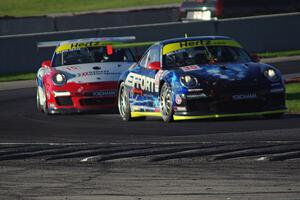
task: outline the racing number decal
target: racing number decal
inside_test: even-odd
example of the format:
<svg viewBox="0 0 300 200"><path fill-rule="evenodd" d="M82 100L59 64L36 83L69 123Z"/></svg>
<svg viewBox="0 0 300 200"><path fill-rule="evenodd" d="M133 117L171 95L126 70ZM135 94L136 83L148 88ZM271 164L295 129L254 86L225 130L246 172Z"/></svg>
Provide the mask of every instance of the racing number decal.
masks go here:
<svg viewBox="0 0 300 200"><path fill-rule="evenodd" d="M196 65L193 65L189 66L181 67L181 71L182 70L185 72L192 71L200 69L200 67Z"/></svg>

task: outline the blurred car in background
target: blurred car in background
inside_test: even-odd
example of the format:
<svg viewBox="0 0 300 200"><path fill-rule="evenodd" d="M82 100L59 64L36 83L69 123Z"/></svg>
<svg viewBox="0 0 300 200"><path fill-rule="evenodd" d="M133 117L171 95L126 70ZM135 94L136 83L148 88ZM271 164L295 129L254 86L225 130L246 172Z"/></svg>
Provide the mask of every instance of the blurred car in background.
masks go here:
<svg viewBox="0 0 300 200"><path fill-rule="evenodd" d="M184 0L179 9L179 21L202 20L209 20L221 18L225 18L246 16L250 16L266 14L287 13L300 11L300 0Z"/></svg>

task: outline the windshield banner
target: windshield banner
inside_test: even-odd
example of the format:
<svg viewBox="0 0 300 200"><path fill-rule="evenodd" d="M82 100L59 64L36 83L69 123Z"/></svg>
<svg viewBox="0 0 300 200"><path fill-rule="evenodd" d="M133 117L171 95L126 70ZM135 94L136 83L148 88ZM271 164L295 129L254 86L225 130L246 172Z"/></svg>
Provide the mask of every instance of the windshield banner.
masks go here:
<svg viewBox="0 0 300 200"><path fill-rule="evenodd" d="M169 53L183 49L196 47L205 46L228 46L241 48L241 46L238 42L231 40L193 40L189 41L183 41L174 43L166 44L163 48L163 55L169 54Z"/></svg>

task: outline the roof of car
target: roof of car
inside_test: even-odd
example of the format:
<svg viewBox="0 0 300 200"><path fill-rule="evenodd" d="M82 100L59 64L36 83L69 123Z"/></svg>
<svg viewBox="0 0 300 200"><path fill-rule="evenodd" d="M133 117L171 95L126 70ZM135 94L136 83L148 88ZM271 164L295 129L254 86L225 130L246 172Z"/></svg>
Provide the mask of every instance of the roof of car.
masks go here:
<svg viewBox="0 0 300 200"><path fill-rule="evenodd" d="M232 38L225 36L198 36L194 37L186 37L170 39L164 40L160 42L161 45L170 44L168 43L173 43L181 41L185 41L200 40L221 40L219 39L224 40L233 40Z"/></svg>

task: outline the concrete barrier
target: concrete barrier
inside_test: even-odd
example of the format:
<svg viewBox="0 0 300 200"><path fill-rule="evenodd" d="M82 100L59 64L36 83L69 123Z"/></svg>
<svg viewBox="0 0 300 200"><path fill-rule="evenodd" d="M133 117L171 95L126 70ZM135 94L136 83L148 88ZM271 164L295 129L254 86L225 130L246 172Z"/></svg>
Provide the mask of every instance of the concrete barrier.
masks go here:
<svg viewBox="0 0 300 200"><path fill-rule="evenodd" d="M37 49L37 42L46 41L51 41L72 39L81 38L92 37L96 37L96 31L87 30L89 31L77 31L61 33L41 34L31 34L19 36L3 37L0 37L0 53L1 57L0 62L0 73L30 72L35 71L39 68L40 64L43 60L50 59L53 53L54 48L49 48Z"/></svg>
<svg viewBox="0 0 300 200"><path fill-rule="evenodd" d="M224 35L232 37L239 41L245 47L250 51L255 52L278 51L291 50L296 49L300 49L300 25L299 27L300 19L300 13L294 13L290 14L284 14L260 17L247 17L239 19L228 19L220 20L216 22L216 34L220 35Z"/></svg>
<svg viewBox="0 0 300 200"><path fill-rule="evenodd" d="M156 6L148 8L135 9L110 11L105 11L90 13L86 13L55 15L46 16L28 17L22 17L18 18L14 17L8 17L0 18L0 35L13 35L17 34L38 33L45 32L62 31L95 28L110 27L114 27L134 25L148 24L170 22L177 21L178 17L178 6L173 5L167 6L169 5L160 7Z"/></svg>
<svg viewBox="0 0 300 200"><path fill-rule="evenodd" d="M148 24L170 22L177 21L178 15L177 8L172 7L170 8L152 9L138 10L134 10L126 12L111 12L97 13L83 14L79 15L55 17L54 19L56 30L60 31L69 30L84 29L91 28L114 27L134 25Z"/></svg>
<svg viewBox="0 0 300 200"><path fill-rule="evenodd" d="M27 17L25 18L0 18L0 35L8 35L23 34L32 33L47 32L56 31L54 22L52 18L46 17Z"/></svg>
<svg viewBox="0 0 300 200"><path fill-rule="evenodd" d="M211 35L223 35L232 37L237 40L247 49L251 52L275 51L299 49L300 43L300 26L298 25L300 20L300 12L295 14L255 17L251 17L236 19L214 21L194 22L184 23L178 22L158 24L107 28L80 30L82 31L70 31L46 33L11 36L0 36L0 53L1 57L0 62L0 73L24 72L37 70L42 60L50 59L52 55L53 49L42 49L38 50L36 46L37 42L44 41L66 40L70 39L92 37L103 37L135 35L137 38L137 42L144 41L157 41L172 38L183 37L187 32L188 36Z"/></svg>

